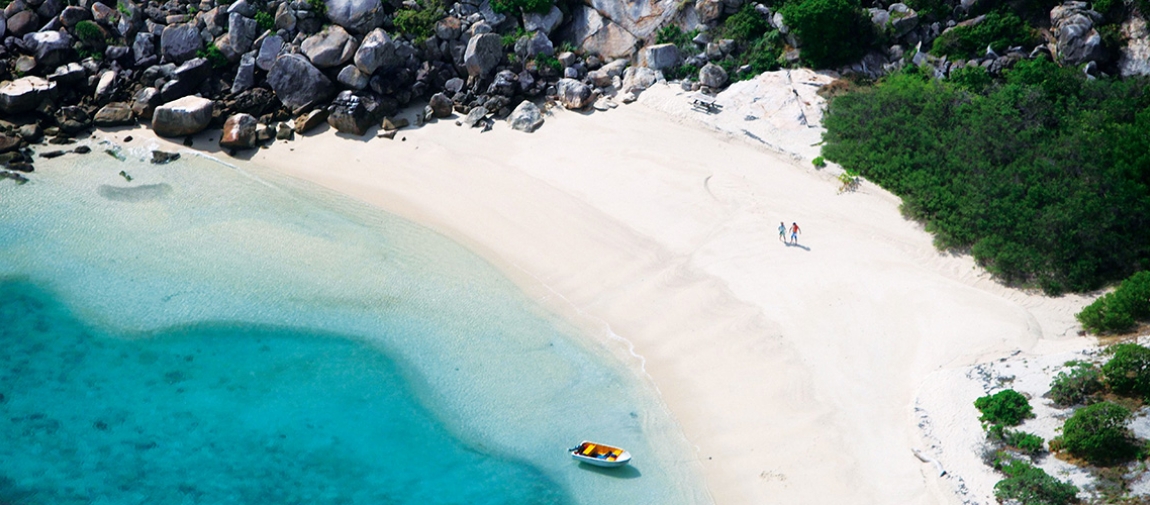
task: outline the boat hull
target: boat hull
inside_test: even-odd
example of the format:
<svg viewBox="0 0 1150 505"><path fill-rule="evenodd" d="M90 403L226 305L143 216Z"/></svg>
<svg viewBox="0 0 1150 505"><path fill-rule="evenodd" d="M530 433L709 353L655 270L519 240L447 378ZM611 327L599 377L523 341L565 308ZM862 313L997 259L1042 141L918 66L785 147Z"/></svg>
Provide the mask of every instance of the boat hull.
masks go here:
<svg viewBox="0 0 1150 505"><path fill-rule="evenodd" d="M617 447L609 446L588 441L584 441L579 445L567 451L573 459L587 464L605 468L614 468L626 465L631 461L631 454L627 451Z"/></svg>

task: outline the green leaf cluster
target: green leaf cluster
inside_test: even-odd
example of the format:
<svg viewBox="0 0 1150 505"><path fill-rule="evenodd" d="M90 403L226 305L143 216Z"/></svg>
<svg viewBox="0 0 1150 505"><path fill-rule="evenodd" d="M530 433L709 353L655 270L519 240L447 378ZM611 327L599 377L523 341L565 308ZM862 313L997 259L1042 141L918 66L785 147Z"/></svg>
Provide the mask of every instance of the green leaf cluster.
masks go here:
<svg viewBox="0 0 1150 505"><path fill-rule="evenodd" d="M1140 450L1139 444L1127 427L1127 423L1132 416L1131 411L1117 404L1109 402L1102 402L1079 409L1065 422L1060 439L1061 447L1073 455L1084 459L1092 464L1107 465L1123 462L1133 458Z"/></svg>
<svg viewBox="0 0 1150 505"><path fill-rule="evenodd" d="M1002 13L990 12L979 23L968 26L957 26L946 31L934 40L931 52L937 56L947 56L951 58L969 58L981 56L989 45L995 52L1001 52L1012 46L1025 46L1037 44L1038 38L1037 33L1013 12Z"/></svg>
<svg viewBox="0 0 1150 505"><path fill-rule="evenodd" d="M811 65L820 68L831 67L853 61L863 56L873 44L876 38L872 23L864 13L858 0L791 0L780 8L786 23L802 44L801 58Z"/></svg>
<svg viewBox="0 0 1150 505"><path fill-rule="evenodd" d="M196 55L207 59L211 66L213 68L217 69L225 67L230 63L226 56L222 52L213 42L205 48L198 51Z"/></svg>
<svg viewBox="0 0 1150 505"><path fill-rule="evenodd" d="M85 45L91 47L104 47L105 41L105 33L103 29L98 26L95 22L88 20L84 20L77 23L74 28L76 37Z"/></svg>
<svg viewBox="0 0 1150 505"><path fill-rule="evenodd" d="M419 0L418 3L421 8L417 9L406 8L397 10L393 17L393 23L400 32L416 39L425 39L433 34L436 23L442 18L444 13L442 3L438 0Z"/></svg>
<svg viewBox="0 0 1150 505"><path fill-rule="evenodd" d="M1066 505L1077 501L1078 488L1067 482L1060 481L1039 468L1025 461L1016 460L1004 465L1001 469L1008 477L995 485L995 496L1002 503L1014 502L1029 505Z"/></svg>
<svg viewBox="0 0 1150 505"><path fill-rule="evenodd" d="M869 87L832 99L826 116L823 155L902 197L904 214L924 222L940 248L968 250L979 263L1009 284L1035 285L1050 294L1091 290L1150 267L1150 135L1150 91L1145 80L1087 79L1075 68L1061 68L1045 58L1019 62L1002 81L978 93L962 85L921 75L912 67Z"/></svg>
<svg viewBox="0 0 1150 505"><path fill-rule="evenodd" d="M1011 430L1000 424L989 425L987 429L988 439L1016 449L1024 453L1031 455L1037 455L1045 450L1045 444L1043 439L1036 435L1020 430Z"/></svg>
<svg viewBox="0 0 1150 505"><path fill-rule="evenodd" d="M982 413L980 420L988 423L1015 426L1021 423L1026 418L1033 417L1032 408L1025 396L1012 389L1007 389L995 394L981 397L974 402L974 406Z"/></svg>
<svg viewBox="0 0 1150 505"><path fill-rule="evenodd" d="M537 66L541 68L544 67L551 69L552 72L557 74L562 72L563 68L562 64L555 56L539 53L535 55L534 60Z"/></svg>
<svg viewBox="0 0 1150 505"><path fill-rule="evenodd" d="M271 30L275 28L275 23L274 16L270 13L266 11L260 11L255 14L254 18L260 30L263 31Z"/></svg>
<svg viewBox="0 0 1150 505"><path fill-rule="evenodd" d="M1076 316L1086 329L1094 333L1122 333L1134 329L1139 321L1150 319L1150 270L1136 273L1122 282L1115 291L1105 294L1086 307Z"/></svg>
<svg viewBox="0 0 1150 505"><path fill-rule="evenodd" d="M754 3L748 2L738 11L725 19L719 33L719 38L729 38L737 41L750 42L760 38L772 28L760 13L755 10Z"/></svg>
<svg viewBox="0 0 1150 505"><path fill-rule="evenodd" d="M1087 403L1091 397L1104 389L1101 370L1094 363L1082 362L1069 362L1067 370L1059 372L1051 382L1051 389L1048 395L1055 404L1061 407L1070 407L1075 405Z"/></svg>

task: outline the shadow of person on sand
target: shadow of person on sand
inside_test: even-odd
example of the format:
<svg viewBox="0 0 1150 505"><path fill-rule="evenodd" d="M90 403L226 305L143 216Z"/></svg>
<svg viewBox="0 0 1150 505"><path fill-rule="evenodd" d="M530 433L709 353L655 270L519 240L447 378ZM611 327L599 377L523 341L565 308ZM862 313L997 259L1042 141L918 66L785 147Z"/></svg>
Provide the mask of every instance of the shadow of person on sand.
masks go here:
<svg viewBox="0 0 1150 505"><path fill-rule="evenodd" d="M634 479L640 477L641 473L636 467L631 465L615 468L605 468L592 465L582 462L577 465L582 470L588 471L602 475L619 479Z"/></svg>
<svg viewBox="0 0 1150 505"><path fill-rule="evenodd" d="M796 243L787 242L785 243L787 247L796 247L809 252L812 248Z"/></svg>

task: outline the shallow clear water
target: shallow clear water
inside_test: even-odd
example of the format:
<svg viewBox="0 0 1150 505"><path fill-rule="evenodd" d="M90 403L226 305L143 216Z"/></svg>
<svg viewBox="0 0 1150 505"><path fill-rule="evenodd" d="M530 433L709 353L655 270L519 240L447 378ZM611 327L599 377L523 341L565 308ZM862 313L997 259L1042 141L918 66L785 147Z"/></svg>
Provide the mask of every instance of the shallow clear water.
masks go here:
<svg viewBox="0 0 1150 505"><path fill-rule="evenodd" d="M36 178L24 186L0 183L0 346L11 351L0 362L0 503L361 503L709 503L690 450L650 386L601 347L533 302L488 264L452 242L416 225L254 168L237 168L193 156L159 167L140 161L147 151L129 152L125 162L98 152L38 162ZM562 450L585 438L623 445L636 456L633 466L619 473L577 466Z"/></svg>

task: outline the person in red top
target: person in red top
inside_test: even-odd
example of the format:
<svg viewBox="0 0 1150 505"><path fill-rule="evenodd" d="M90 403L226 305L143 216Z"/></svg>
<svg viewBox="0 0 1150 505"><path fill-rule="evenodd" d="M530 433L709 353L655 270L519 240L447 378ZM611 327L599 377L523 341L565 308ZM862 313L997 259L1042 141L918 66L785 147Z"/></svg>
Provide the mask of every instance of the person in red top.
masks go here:
<svg viewBox="0 0 1150 505"><path fill-rule="evenodd" d="M791 242L797 245L797 235L802 232L797 224L793 222L791 229Z"/></svg>

